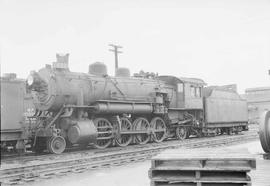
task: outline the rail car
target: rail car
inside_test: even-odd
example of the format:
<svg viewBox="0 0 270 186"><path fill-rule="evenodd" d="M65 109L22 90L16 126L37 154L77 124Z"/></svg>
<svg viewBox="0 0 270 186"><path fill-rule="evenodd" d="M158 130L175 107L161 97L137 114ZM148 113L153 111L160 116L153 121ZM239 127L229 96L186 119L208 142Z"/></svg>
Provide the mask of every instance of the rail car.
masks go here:
<svg viewBox="0 0 270 186"><path fill-rule="evenodd" d="M204 88L206 84L202 79L190 78L180 78L172 76L158 76L154 74L142 72L131 77L128 69L119 68L115 77L108 76L106 65L98 62L90 65L88 73L70 72L68 65L68 55L57 55L57 61L52 65L47 65L37 72L32 71L27 80L27 87L32 92L33 102L37 111L35 115L36 121L35 127L31 129L30 136L34 150L38 152L46 150L52 153L62 153L67 146L78 145L82 147L92 144L97 148L105 148L111 145L126 146L132 143L143 144L153 141L158 143L169 138L185 139L192 135L201 136L212 134L239 132L247 127L247 109L246 102L234 91L223 88L213 87Z"/></svg>
<svg viewBox="0 0 270 186"><path fill-rule="evenodd" d="M1 77L1 152L8 151L17 150L22 151L25 149L25 145L24 140L27 140L28 136L25 132L27 131L26 128L30 126L27 117L33 115L35 109L32 101L31 94L26 92L26 81L22 79L17 78L15 73L8 73Z"/></svg>

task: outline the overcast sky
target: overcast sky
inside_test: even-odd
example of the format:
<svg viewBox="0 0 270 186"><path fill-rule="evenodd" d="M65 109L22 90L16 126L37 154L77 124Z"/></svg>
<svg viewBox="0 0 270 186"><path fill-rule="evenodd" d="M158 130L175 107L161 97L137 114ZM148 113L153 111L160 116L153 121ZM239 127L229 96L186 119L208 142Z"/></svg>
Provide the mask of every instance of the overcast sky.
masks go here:
<svg viewBox="0 0 270 186"><path fill-rule="evenodd" d="M241 1L233 0L144 0L114 0L103 1L81 0L48 0L44 1L34 0L0 0L0 36L1 46L0 50L1 74L8 72L16 72L20 78L26 78L31 70L38 70L46 64L50 64L55 60L55 53L70 53L70 67L71 71L87 72L89 64L98 61L104 62L109 67L109 73L113 76L114 68L114 60L113 53L108 51L110 42L123 46L123 53L119 57L119 66L127 67L134 73L142 69L146 71L157 72L161 75L169 75L201 78L209 85L219 85L236 83L241 94L246 88L270 85L270 77L267 72L270 67L270 0L245 0Z"/></svg>

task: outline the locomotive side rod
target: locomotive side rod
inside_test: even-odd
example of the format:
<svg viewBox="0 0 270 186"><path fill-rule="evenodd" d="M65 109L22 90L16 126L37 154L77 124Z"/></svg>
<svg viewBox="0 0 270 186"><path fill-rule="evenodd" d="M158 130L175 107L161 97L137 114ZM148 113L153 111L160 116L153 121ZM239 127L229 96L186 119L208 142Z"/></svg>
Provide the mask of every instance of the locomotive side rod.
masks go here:
<svg viewBox="0 0 270 186"><path fill-rule="evenodd" d="M143 130L135 130L133 131L121 131L118 133L123 134L151 134L151 130L145 130L147 131ZM114 132L107 131L105 132L98 132L98 134L105 134L112 133ZM157 132L163 132L163 130L154 130Z"/></svg>

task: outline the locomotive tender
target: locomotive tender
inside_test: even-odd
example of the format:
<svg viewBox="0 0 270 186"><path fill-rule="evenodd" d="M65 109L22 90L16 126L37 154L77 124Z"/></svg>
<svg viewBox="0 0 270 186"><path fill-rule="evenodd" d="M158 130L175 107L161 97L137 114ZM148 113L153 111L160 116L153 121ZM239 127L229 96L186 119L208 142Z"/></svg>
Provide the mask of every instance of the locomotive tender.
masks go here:
<svg viewBox="0 0 270 186"><path fill-rule="evenodd" d="M28 136L25 132L30 123L28 121L27 117L33 115L35 109L32 100L31 96L26 90L26 84L25 79L20 79L16 77L16 74L12 73L5 73L1 79L1 138L1 152L7 150L16 149L23 152L25 147L24 140L28 140Z"/></svg>
<svg viewBox="0 0 270 186"><path fill-rule="evenodd" d="M32 71L27 80L27 87L31 90L34 104L37 110L35 115L37 123L31 134L33 148L37 151L42 151L46 149L52 153L62 153L66 147L76 144L83 147L91 143L98 148L105 148L111 145L127 146L131 143L145 144L150 141L161 142L168 138L186 139L191 135L201 136L211 134L238 132L247 126L247 113L246 102L234 91L230 91L220 88L203 88L206 84L203 80L192 78L179 78L172 76L156 76L152 74L141 73L134 77L130 76L128 69L119 68L115 77L108 76L106 66L102 63L95 63L89 66L89 73L83 73L71 72L68 67L68 54L64 56L57 55L57 60L52 66L48 65L37 72Z"/></svg>

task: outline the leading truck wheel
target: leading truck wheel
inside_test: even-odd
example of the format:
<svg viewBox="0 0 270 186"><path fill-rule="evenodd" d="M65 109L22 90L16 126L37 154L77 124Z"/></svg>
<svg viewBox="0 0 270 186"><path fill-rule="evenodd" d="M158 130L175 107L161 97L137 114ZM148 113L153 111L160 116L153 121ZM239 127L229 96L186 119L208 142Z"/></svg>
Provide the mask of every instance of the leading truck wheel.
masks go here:
<svg viewBox="0 0 270 186"><path fill-rule="evenodd" d="M176 130L176 135L177 139L182 140L186 139L188 135L187 128L185 127L177 127Z"/></svg>
<svg viewBox="0 0 270 186"><path fill-rule="evenodd" d="M107 148L112 142L112 138L113 128L111 124L107 119L103 118L95 118L93 122L97 129L98 136L96 141L94 145L96 148L101 149Z"/></svg>
<svg viewBox="0 0 270 186"><path fill-rule="evenodd" d="M150 125L152 129L153 133L153 140L158 143L162 142L166 137L166 127L165 123L163 119L159 117L156 117L152 119Z"/></svg>
<svg viewBox="0 0 270 186"><path fill-rule="evenodd" d="M260 139L261 145L263 149L266 153L269 153L270 151L270 111L265 111L262 115L260 121L259 137Z"/></svg>
<svg viewBox="0 0 270 186"><path fill-rule="evenodd" d="M54 136L50 138L50 140L49 138L47 142L48 146L48 151L51 153L57 154L61 154L65 149L66 147L66 143L65 139L61 136Z"/></svg>

